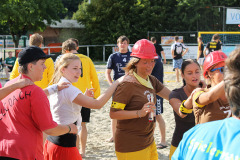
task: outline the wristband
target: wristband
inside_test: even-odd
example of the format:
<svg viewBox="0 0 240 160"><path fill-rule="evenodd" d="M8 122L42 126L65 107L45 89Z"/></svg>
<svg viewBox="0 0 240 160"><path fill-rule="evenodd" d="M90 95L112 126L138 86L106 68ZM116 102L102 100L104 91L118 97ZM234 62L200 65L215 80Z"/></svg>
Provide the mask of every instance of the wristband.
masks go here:
<svg viewBox="0 0 240 160"><path fill-rule="evenodd" d="M201 105L197 103L196 99L197 97L200 98L198 96L204 92L205 91L199 91L199 93L198 91L194 97L195 105L196 103L197 107L201 108L205 106L206 105Z"/></svg>
<svg viewBox="0 0 240 160"><path fill-rule="evenodd" d="M50 95L56 93L58 90L58 85L57 84L53 84L53 85L47 87L49 94Z"/></svg>
<svg viewBox="0 0 240 160"><path fill-rule="evenodd" d="M69 129L70 130L66 133L70 133L71 131L71 127L68 125L67 125Z"/></svg>
<svg viewBox="0 0 240 160"><path fill-rule="evenodd" d="M189 109L185 108L184 103L186 100L184 100L184 102L183 100L179 109L182 114L187 114L192 113L192 110L194 109Z"/></svg>

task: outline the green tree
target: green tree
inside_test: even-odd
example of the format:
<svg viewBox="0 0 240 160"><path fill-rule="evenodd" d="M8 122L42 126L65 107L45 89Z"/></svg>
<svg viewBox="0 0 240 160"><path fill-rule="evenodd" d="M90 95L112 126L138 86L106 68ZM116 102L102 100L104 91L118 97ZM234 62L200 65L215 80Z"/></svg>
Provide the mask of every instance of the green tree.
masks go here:
<svg viewBox="0 0 240 160"><path fill-rule="evenodd" d="M55 22L53 21L60 21L59 14L60 13L65 11L65 10L60 0L3 0L2 2L1 0L0 11L1 9L0 16L0 23L3 25L8 27L11 35L12 35L13 41L15 43L15 47L18 47L20 36L26 34L27 31L34 31L38 30L42 31L45 29L46 25L45 23L50 24Z"/></svg>
<svg viewBox="0 0 240 160"><path fill-rule="evenodd" d="M72 19L70 18L74 15L72 14L78 10L78 5L84 0L61 0L63 4L63 5L67 10L68 11L64 13L60 13L59 15L61 19Z"/></svg>
<svg viewBox="0 0 240 160"><path fill-rule="evenodd" d="M78 11L73 15L73 19L75 19L85 25L86 29L86 36L89 38L84 43L97 44L116 43L117 38L122 35L129 37L131 43L135 43L137 39L146 38L148 30L155 31L163 30L165 13L169 11L171 7L172 3L167 3L162 0L127 0L92 0L90 4L86 1L82 3L79 7Z"/></svg>

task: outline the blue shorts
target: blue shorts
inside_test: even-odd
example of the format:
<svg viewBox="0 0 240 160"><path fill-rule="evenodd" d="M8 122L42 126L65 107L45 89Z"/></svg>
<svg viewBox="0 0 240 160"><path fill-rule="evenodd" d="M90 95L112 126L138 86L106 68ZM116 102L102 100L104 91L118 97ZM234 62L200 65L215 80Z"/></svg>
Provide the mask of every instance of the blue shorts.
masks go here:
<svg viewBox="0 0 240 160"><path fill-rule="evenodd" d="M177 68L181 69L182 63L183 63L183 59L182 58L180 59L175 59L177 60L173 59L173 68Z"/></svg>

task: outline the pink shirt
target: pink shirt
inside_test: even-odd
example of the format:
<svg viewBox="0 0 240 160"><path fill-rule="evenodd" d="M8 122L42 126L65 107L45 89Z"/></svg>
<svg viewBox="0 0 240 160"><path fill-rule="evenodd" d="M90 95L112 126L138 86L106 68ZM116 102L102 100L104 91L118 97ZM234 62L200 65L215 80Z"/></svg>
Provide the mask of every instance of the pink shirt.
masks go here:
<svg viewBox="0 0 240 160"><path fill-rule="evenodd" d="M56 127L57 123L54 122L50 111L50 107L48 99L43 90L39 87L35 85L31 85L21 89L17 89L2 100L2 104L4 104L0 106L0 126L1 130L0 137L0 156L4 156L18 159L23 160L32 160L36 159L39 160L43 160L43 138L42 131L52 128ZM13 83L19 79L18 77L6 83L6 86ZM23 75L23 78L28 78L28 77Z"/></svg>

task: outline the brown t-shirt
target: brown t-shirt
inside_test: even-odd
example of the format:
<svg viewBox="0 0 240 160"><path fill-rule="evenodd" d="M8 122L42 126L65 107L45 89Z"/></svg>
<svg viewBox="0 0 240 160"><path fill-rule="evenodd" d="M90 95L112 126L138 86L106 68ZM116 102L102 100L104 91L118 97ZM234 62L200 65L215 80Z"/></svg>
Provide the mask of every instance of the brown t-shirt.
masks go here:
<svg viewBox="0 0 240 160"><path fill-rule="evenodd" d="M230 117L232 114L231 115L231 111L228 101L224 102L220 99L218 99L215 101L203 107L202 108L197 106L195 102L196 102L197 98L198 99L201 94L200 94L196 97L194 97L193 102L193 109L195 116L195 123L198 124L199 124L212 121L219 120Z"/></svg>
<svg viewBox="0 0 240 160"><path fill-rule="evenodd" d="M141 150L146 148L151 145L154 140L153 134L154 130L154 122L149 122L147 114L145 117L122 120L117 120L117 126L115 138L115 150L118 152L133 152ZM160 92L164 87L162 83L153 76L149 76L150 81L154 89L148 88L138 83L130 82L124 82L118 86L114 94L113 98L113 102L117 102L122 104L126 104L123 110L138 110L142 109L143 105L149 101L148 98L152 92L154 96L154 104L156 101L156 93ZM119 111L115 108L111 108L111 111Z"/></svg>
<svg viewBox="0 0 240 160"><path fill-rule="evenodd" d="M171 145L178 147L179 144L182 139L184 133L190 129L191 128L195 126L195 118L193 113L187 115L186 117L182 118L175 112L174 113L175 120L176 126L173 135ZM184 91L183 87L177 89L175 89L171 92L169 96L169 100L173 98L179 99L181 101L186 100L188 97Z"/></svg>

